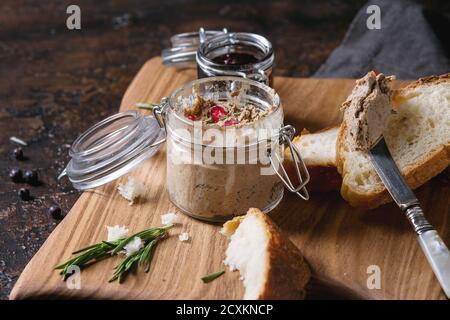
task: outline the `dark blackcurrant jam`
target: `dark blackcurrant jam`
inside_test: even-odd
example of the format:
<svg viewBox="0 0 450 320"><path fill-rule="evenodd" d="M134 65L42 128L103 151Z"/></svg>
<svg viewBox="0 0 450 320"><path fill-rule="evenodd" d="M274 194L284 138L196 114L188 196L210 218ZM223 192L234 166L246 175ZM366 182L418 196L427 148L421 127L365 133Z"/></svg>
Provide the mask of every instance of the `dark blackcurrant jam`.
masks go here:
<svg viewBox="0 0 450 320"><path fill-rule="evenodd" d="M220 55L212 59L212 61L219 64L230 65L241 65L252 64L258 62L258 59L253 55L245 53L225 53L227 54Z"/></svg>
<svg viewBox="0 0 450 320"><path fill-rule="evenodd" d="M271 43L265 38L257 34L245 33L222 33L214 36L201 43L196 54L197 69L199 78L219 76L226 76L243 77L263 83L270 86L272 82L272 71L274 59L274 53Z"/></svg>

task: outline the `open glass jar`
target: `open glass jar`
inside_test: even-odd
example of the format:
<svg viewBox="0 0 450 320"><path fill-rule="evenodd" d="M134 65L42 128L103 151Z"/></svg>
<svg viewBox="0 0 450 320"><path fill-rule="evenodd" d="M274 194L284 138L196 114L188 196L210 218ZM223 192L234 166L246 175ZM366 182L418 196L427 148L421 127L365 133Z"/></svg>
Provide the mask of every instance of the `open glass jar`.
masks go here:
<svg viewBox="0 0 450 320"><path fill-rule="evenodd" d="M284 186L304 199L309 199L305 186L309 179L309 175L297 149L291 142L295 132L293 127L284 125L281 101L275 91L266 85L251 80L235 77L213 77L193 81L180 88L153 109L154 117L147 117L131 111L113 116L94 126L76 140L71 149L72 159L64 172L77 188L86 189L108 182L129 171L142 161L152 156L163 141L167 142L167 190L171 201L183 212L193 217L207 221L220 222L237 215L245 214L250 207L256 207L265 212L271 211L282 200ZM234 122L228 125L186 117L185 110L193 106L200 98L215 105L233 106L251 106L252 110L258 110L262 116L252 121ZM293 185L282 165L284 146L289 147L296 167L298 186Z"/></svg>

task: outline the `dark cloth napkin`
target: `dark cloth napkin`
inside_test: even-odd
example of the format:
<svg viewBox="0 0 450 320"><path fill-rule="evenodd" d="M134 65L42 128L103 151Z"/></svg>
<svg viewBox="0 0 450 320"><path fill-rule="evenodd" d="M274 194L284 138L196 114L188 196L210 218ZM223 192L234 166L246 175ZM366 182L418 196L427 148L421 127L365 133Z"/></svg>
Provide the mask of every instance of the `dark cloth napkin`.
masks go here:
<svg viewBox="0 0 450 320"><path fill-rule="evenodd" d="M374 0L368 2L358 13L352 22L341 45L333 51L327 60L313 76L318 77L360 78L370 70L374 69L384 73L396 75L400 79L413 79L425 76L442 74L450 71L449 47L450 25L449 19L437 13L428 12L417 1L407 0ZM378 5L381 10L381 29L368 29L366 23L367 19L371 14L365 13L368 5Z"/></svg>

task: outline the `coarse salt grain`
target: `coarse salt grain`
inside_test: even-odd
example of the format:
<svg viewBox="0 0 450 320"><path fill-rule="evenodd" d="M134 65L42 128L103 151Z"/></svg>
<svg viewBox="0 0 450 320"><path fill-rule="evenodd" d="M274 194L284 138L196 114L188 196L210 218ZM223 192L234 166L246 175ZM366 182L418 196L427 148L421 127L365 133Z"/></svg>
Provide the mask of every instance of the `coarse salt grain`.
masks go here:
<svg viewBox="0 0 450 320"><path fill-rule="evenodd" d="M178 219L178 218L177 214L173 213L166 213L168 214L161 215L161 222L163 225L167 225L176 223Z"/></svg>
<svg viewBox="0 0 450 320"><path fill-rule="evenodd" d="M120 195L126 199L130 201L130 205L132 205L135 199L139 197L144 195L145 191L145 186L142 182L131 176L130 176L125 184L119 184L118 189Z"/></svg>
<svg viewBox="0 0 450 320"><path fill-rule="evenodd" d="M127 257L140 250L144 245L142 239L138 237L134 237L133 239L124 246L125 254Z"/></svg>
<svg viewBox="0 0 450 320"><path fill-rule="evenodd" d="M180 242L181 241L184 242L189 240L189 234L186 232L181 233L178 237Z"/></svg>
<svg viewBox="0 0 450 320"><path fill-rule="evenodd" d="M114 241L126 237L128 233L128 229L124 226L114 225L116 226L107 226L107 233L108 231L107 241Z"/></svg>

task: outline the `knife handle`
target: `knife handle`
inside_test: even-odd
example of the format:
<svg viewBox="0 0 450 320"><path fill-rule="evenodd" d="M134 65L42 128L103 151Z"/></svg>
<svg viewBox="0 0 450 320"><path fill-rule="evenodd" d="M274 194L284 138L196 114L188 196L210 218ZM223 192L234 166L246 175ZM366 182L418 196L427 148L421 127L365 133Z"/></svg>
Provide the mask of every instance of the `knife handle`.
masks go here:
<svg viewBox="0 0 450 320"><path fill-rule="evenodd" d="M406 208L405 213L418 236L418 240L423 251L434 273L447 297L450 299L450 252L434 228L426 219L418 203L414 203L413 205Z"/></svg>
<svg viewBox="0 0 450 320"><path fill-rule="evenodd" d="M419 202L414 202L409 205L404 207L404 211L409 221L413 227L415 232L419 235L424 232L428 231L429 230L434 230L434 227L429 223L425 217L423 212L418 203Z"/></svg>
<svg viewBox="0 0 450 320"><path fill-rule="evenodd" d="M450 299L450 253L448 249L438 234L436 230L429 230L418 235L418 240L423 251L428 261L432 268L434 273L447 297Z"/></svg>

